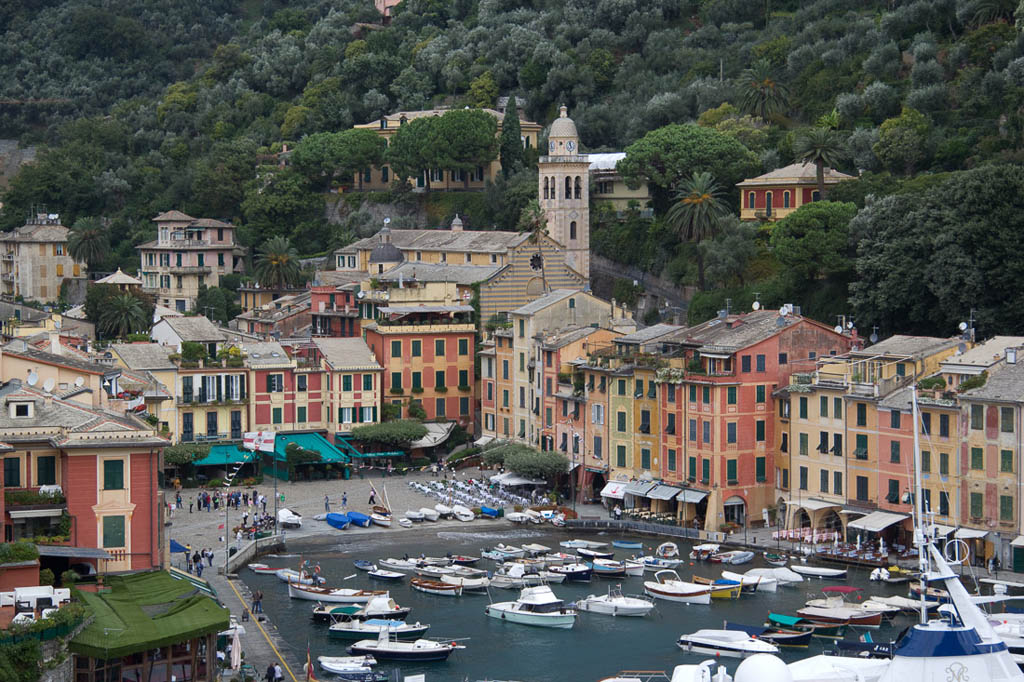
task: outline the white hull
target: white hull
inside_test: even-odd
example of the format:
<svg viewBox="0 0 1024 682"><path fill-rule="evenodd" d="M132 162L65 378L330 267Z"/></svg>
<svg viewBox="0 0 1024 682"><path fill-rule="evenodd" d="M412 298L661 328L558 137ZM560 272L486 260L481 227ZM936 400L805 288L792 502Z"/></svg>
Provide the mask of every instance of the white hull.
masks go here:
<svg viewBox="0 0 1024 682"><path fill-rule="evenodd" d="M300 585L289 583L289 598L331 603L356 604L366 603L372 597L382 593L351 589L339 589L322 591L305 589Z"/></svg>
<svg viewBox="0 0 1024 682"><path fill-rule="evenodd" d="M474 520L475 516L472 511L465 507L460 505L454 505L451 510L456 519L462 522L469 522Z"/></svg>
<svg viewBox="0 0 1024 682"><path fill-rule="evenodd" d="M641 617L647 615L654 607L653 603L645 600L627 597L591 596L576 602L577 610L613 616L630 616Z"/></svg>
<svg viewBox="0 0 1024 682"><path fill-rule="evenodd" d="M676 641L679 648L688 652L695 652L742 658L756 654L776 654L780 650L775 645L742 632L726 630L703 629L693 633L683 635Z"/></svg>
<svg viewBox="0 0 1024 682"><path fill-rule="evenodd" d="M377 563L379 567L398 571L414 571L417 567L414 562L401 559L395 559L389 558L380 560Z"/></svg>
<svg viewBox="0 0 1024 682"><path fill-rule="evenodd" d="M313 577L307 576L293 569L279 569L273 573L282 581L290 583L296 583L310 586L324 581L318 577Z"/></svg>
<svg viewBox="0 0 1024 682"><path fill-rule="evenodd" d="M834 569L822 567L797 565L793 564L789 569L802 576L822 578L838 578L845 577L847 573L846 569Z"/></svg>
<svg viewBox="0 0 1024 682"><path fill-rule="evenodd" d="M384 527L390 527L392 524L392 517L374 513L370 515L371 523Z"/></svg>
<svg viewBox="0 0 1024 682"><path fill-rule="evenodd" d="M322 669L328 672L337 674L346 673L370 672L377 662L372 656L355 656L337 657L321 656L317 659Z"/></svg>
<svg viewBox="0 0 1024 682"><path fill-rule="evenodd" d="M664 585L651 582L645 582L644 592L653 598L680 603L693 604L711 604L711 598L710 590L705 590L701 592L694 592L666 589Z"/></svg>
<svg viewBox="0 0 1024 682"><path fill-rule="evenodd" d="M412 521L423 521L425 517L421 511L417 510L408 510L404 513L406 518Z"/></svg>
<svg viewBox="0 0 1024 682"><path fill-rule="evenodd" d="M772 593L777 592L778 582L775 578L764 576L751 576L743 575L730 571L722 571L722 578L739 582L746 588L753 584L758 592L768 592Z"/></svg>
<svg viewBox="0 0 1024 682"><path fill-rule="evenodd" d="M645 568L644 562L639 562L627 560L625 562L625 575L633 577L639 577L643 575Z"/></svg>
<svg viewBox="0 0 1024 682"><path fill-rule="evenodd" d="M486 577L463 577L459 576L445 575L440 578L441 581L447 584L462 586L463 591L477 591L484 590L490 585L490 580Z"/></svg>
<svg viewBox="0 0 1024 682"><path fill-rule="evenodd" d="M446 505L440 504L435 504L434 509L440 517L446 517L452 515L452 508Z"/></svg>
<svg viewBox="0 0 1024 682"><path fill-rule="evenodd" d="M485 614L493 618L519 624L562 629L571 629L575 623L575 614L544 614L519 612L511 609L515 602L503 602L489 605L485 610Z"/></svg>
<svg viewBox="0 0 1024 682"><path fill-rule="evenodd" d="M419 509L419 513L422 514L423 518L428 521L434 522L438 521L440 516L440 512L434 509L424 507Z"/></svg>

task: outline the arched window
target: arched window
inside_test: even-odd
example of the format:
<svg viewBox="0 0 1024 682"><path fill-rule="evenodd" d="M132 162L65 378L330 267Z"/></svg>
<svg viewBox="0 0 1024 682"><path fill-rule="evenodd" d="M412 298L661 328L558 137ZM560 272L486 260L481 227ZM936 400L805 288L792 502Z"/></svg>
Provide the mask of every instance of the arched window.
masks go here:
<svg viewBox="0 0 1024 682"><path fill-rule="evenodd" d="M543 198L548 200L549 196L549 180L545 176L543 184Z"/></svg>
<svg viewBox="0 0 1024 682"><path fill-rule="evenodd" d="M783 195L783 208L790 209L790 191L785 191Z"/></svg>
<svg viewBox="0 0 1024 682"><path fill-rule="evenodd" d="M572 199L572 182L570 177L565 177L565 199Z"/></svg>
<svg viewBox="0 0 1024 682"><path fill-rule="evenodd" d="M581 180L580 176L575 176L575 199L581 199L582 190L581 187Z"/></svg>
<svg viewBox="0 0 1024 682"><path fill-rule="evenodd" d="M773 207L773 196L772 192L766 192L765 206L766 212L766 216L771 216Z"/></svg>
<svg viewBox="0 0 1024 682"><path fill-rule="evenodd" d="M755 202L756 194L753 190L748 193L748 208L752 210L755 208Z"/></svg>
<svg viewBox="0 0 1024 682"><path fill-rule="evenodd" d="M570 230L569 239L573 240L577 239L577 225L576 221L570 221Z"/></svg>

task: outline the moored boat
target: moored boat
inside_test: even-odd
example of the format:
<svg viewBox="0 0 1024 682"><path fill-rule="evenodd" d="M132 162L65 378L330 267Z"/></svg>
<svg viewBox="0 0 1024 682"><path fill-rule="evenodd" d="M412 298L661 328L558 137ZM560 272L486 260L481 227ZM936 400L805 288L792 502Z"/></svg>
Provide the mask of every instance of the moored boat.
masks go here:
<svg viewBox="0 0 1024 682"><path fill-rule="evenodd" d="M826 608L814 606L806 606L797 611L797 615L817 623L833 624L838 623L847 623L852 626L873 628L877 628L881 625L882 611L863 611L858 609L843 607Z"/></svg>
<svg viewBox="0 0 1024 682"><path fill-rule="evenodd" d="M334 623L328 629L330 635L337 638L359 640L378 636L383 630L390 636L397 639L416 639L426 633L430 626L418 623L410 623L401 620L379 619L368 619L363 621L358 620Z"/></svg>
<svg viewBox="0 0 1024 682"><path fill-rule="evenodd" d="M462 596L463 587L460 585L450 584L440 581L417 578L410 578L410 586L415 590L430 594L445 596Z"/></svg>
<svg viewBox="0 0 1024 682"><path fill-rule="evenodd" d="M623 596L620 587L610 587L606 595L591 595L576 601L575 606L579 611L583 611L615 616L644 616L654 609L655 603L638 597Z"/></svg>
<svg viewBox="0 0 1024 682"><path fill-rule="evenodd" d="M801 583L805 580L802 576L785 567L777 567L773 568L758 568L750 569L743 575L750 576L764 576L774 578L780 587Z"/></svg>
<svg viewBox="0 0 1024 682"><path fill-rule="evenodd" d="M612 559L614 556L614 552L608 551L597 550L586 548L577 548L577 555L593 559Z"/></svg>
<svg viewBox="0 0 1024 682"><path fill-rule="evenodd" d="M523 588L517 600L490 604L485 609L485 615L497 619L520 624L563 629L573 628L576 618L576 610L557 597L547 585Z"/></svg>
<svg viewBox="0 0 1024 682"><path fill-rule="evenodd" d="M658 546L655 551L655 556L667 559L671 559L680 557L679 546L672 542L665 542Z"/></svg>
<svg viewBox="0 0 1024 682"><path fill-rule="evenodd" d="M693 560L698 560L705 561L709 559L720 550L720 544L706 543L694 546L689 554L689 558Z"/></svg>
<svg viewBox="0 0 1024 682"><path fill-rule="evenodd" d="M469 522L475 520L475 514L467 507L460 505L454 505L452 508L452 513L456 519L462 522Z"/></svg>
<svg viewBox="0 0 1024 682"><path fill-rule="evenodd" d="M570 563L550 566L545 570L549 573L564 576L565 580L577 582L589 582L591 578L593 570L590 565L579 563Z"/></svg>
<svg viewBox="0 0 1024 682"><path fill-rule="evenodd" d="M745 625L726 621L723 625L724 629L739 631L781 647L808 647L814 630L789 630L766 626L757 626Z"/></svg>
<svg viewBox="0 0 1024 682"><path fill-rule="evenodd" d="M635 559L643 562L646 571L654 572L667 569L674 569L685 562L681 559L669 559L652 556L642 556Z"/></svg>
<svg viewBox="0 0 1024 682"><path fill-rule="evenodd" d="M731 550L733 551L719 552L712 555L709 560L715 563L725 563L735 565L747 563L753 559L755 553L744 550Z"/></svg>
<svg viewBox="0 0 1024 682"><path fill-rule="evenodd" d="M789 559L788 555L769 552L764 552L763 555L765 562L772 566L779 567L783 567L788 563Z"/></svg>
<svg viewBox="0 0 1024 682"><path fill-rule="evenodd" d="M387 682L390 676L386 673L375 671L373 667L377 661L371 656L353 656L337 657L321 656L317 659L322 669L337 676L337 679L349 682Z"/></svg>
<svg viewBox="0 0 1024 682"><path fill-rule="evenodd" d="M398 559L390 557L378 560L377 565L390 570L401 571L413 571L420 565L417 561L406 558Z"/></svg>
<svg viewBox="0 0 1024 682"><path fill-rule="evenodd" d="M464 593L471 591L481 591L486 590L490 583L490 579L485 576L480 576L474 577L455 575L444 575L439 580L444 583L461 587Z"/></svg>
<svg viewBox="0 0 1024 682"><path fill-rule="evenodd" d="M596 558L591 563L594 575L605 577L618 577L625 576L625 564L619 561L615 561L610 559Z"/></svg>
<svg viewBox="0 0 1024 682"><path fill-rule="evenodd" d="M249 563L248 566L250 570L256 573L261 574L276 574L276 572L283 569L275 568L271 567L266 564L260 563Z"/></svg>
<svg viewBox="0 0 1024 682"><path fill-rule="evenodd" d="M613 547L624 549L643 549L643 542L637 541L615 540L611 543Z"/></svg>
<svg viewBox="0 0 1024 682"><path fill-rule="evenodd" d="M682 581L673 569L659 570L655 575L655 581L644 581L644 589L645 593L658 599L683 603L698 604L710 604L711 596L711 591L708 586Z"/></svg>
<svg viewBox="0 0 1024 682"><path fill-rule="evenodd" d="M405 578L405 574L397 571L392 571L379 568L376 568L368 572L368 576L373 579L388 581L399 581Z"/></svg>
<svg viewBox="0 0 1024 682"><path fill-rule="evenodd" d="M607 546L608 543L581 539L570 539L572 540L562 541L558 544L564 548L577 549L581 548L596 549L600 549Z"/></svg>
<svg viewBox="0 0 1024 682"><path fill-rule="evenodd" d="M418 661L416 662L446 660L455 649L465 648L452 641L437 641L425 639L420 639L410 642L395 640L389 637L386 631L382 631L377 639L368 639L359 641L348 648L348 653L370 655L379 660Z"/></svg>
<svg viewBox="0 0 1024 682"><path fill-rule="evenodd" d="M847 578L847 570L797 564L791 564L790 570L803 576L825 579L833 579L839 580Z"/></svg>
<svg viewBox="0 0 1024 682"><path fill-rule="evenodd" d="M723 578L719 579L713 579L695 575L691 577L695 584L707 586L711 591L711 597L714 599L738 599L743 590L743 586L740 582Z"/></svg>
<svg viewBox="0 0 1024 682"><path fill-rule="evenodd" d="M361 560L357 559L352 561L356 569L364 571L371 571L376 570L377 566L372 562L365 560Z"/></svg>
<svg viewBox="0 0 1024 682"><path fill-rule="evenodd" d="M374 591L344 588L332 588L308 586L290 582L288 588L290 598L324 602L329 603L345 603L354 604L367 602L372 596L387 595L386 591Z"/></svg>
<svg viewBox="0 0 1024 682"><path fill-rule="evenodd" d="M405 620L411 611L411 607L401 607L386 593L372 597L365 604L343 605L337 606L319 604L312 609L312 617L315 622L329 622L355 620L365 620L371 618L381 618L395 620Z"/></svg>
<svg viewBox="0 0 1024 682"><path fill-rule="evenodd" d="M722 571L722 578L739 582L745 589L752 585L754 590L760 592L777 592L778 582L774 577L756 575L752 576L739 574L731 571Z"/></svg>
<svg viewBox="0 0 1024 682"><path fill-rule="evenodd" d="M744 632L732 630L724 630L702 629L693 633L681 635L677 641L679 648L689 652L705 653L715 655L745 658L754 654L773 654L779 651L775 645L752 636Z"/></svg>
<svg viewBox="0 0 1024 682"><path fill-rule="evenodd" d="M327 581L316 573L311 574L304 571L298 571L288 568L283 568L274 572L275 576L281 580L290 583L297 583L303 585L322 585Z"/></svg>
<svg viewBox="0 0 1024 682"><path fill-rule="evenodd" d="M480 557L471 556L467 555L454 555L450 557L452 563L464 566L468 566L472 565L476 563L480 560Z"/></svg>
<svg viewBox="0 0 1024 682"><path fill-rule="evenodd" d="M532 556L535 556L552 551L550 547L536 543L526 543L521 546L523 550Z"/></svg>
<svg viewBox="0 0 1024 682"><path fill-rule="evenodd" d="M633 577L641 577L645 570L645 564L641 561L628 559L623 562L625 566L625 575Z"/></svg>
<svg viewBox="0 0 1024 682"><path fill-rule="evenodd" d="M843 638L848 622L826 623L815 622L801 617L773 613L769 613L765 626L771 628L775 627L789 630L810 631L813 637L836 639Z"/></svg>

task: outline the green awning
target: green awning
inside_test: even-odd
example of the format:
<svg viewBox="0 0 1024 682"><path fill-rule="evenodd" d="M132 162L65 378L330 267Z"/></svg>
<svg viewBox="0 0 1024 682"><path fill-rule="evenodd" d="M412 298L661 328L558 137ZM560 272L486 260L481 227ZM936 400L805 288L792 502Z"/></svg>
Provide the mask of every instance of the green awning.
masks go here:
<svg viewBox="0 0 1024 682"><path fill-rule="evenodd" d="M302 448L319 452L324 463L346 463L350 461L350 457L331 444L322 434L313 432L314 433L277 434L275 441L274 458L281 462L286 462L286 448L289 443L295 443Z"/></svg>
<svg viewBox="0 0 1024 682"><path fill-rule="evenodd" d="M255 461L252 452L240 450L238 445L222 445L211 446L208 455L204 458L195 462L195 466L222 466L249 461Z"/></svg>
<svg viewBox="0 0 1024 682"><path fill-rule="evenodd" d="M169 567L168 572L172 578L189 582L197 589L211 597L217 599L216 593L208 581L173 567Z"/></svg>
<svg viewBox="0 0 1024 682"><path fill-rule="evenodd" d="M105 581L109 589L94 593L75 590L95 619L70 641L69 648L75 654L103 659L117 658L219 632L229 627L229 612L208 596L199 592L191 582L172 578L166 571L150 572L106 577Z"/></svg>

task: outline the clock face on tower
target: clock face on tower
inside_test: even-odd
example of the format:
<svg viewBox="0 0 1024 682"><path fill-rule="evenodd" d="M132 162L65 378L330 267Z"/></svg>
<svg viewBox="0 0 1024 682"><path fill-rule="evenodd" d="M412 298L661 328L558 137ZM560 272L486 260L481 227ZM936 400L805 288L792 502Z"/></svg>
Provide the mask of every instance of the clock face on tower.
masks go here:
<svg viewBox="0 0 1024 682"><path fill-rule="evenodd" d="M567 151L571 153L575 151L575 142L571 140L567 142L566 143L566 147Z"/></svg>

